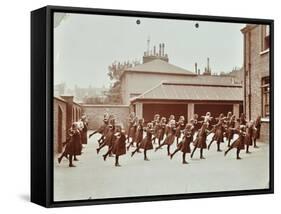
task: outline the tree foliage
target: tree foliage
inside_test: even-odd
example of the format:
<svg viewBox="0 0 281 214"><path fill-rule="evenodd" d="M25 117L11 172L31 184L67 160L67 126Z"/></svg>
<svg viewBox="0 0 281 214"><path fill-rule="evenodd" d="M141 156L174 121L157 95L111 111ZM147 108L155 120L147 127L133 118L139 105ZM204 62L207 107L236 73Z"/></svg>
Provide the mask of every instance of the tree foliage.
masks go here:
<svg viewBox="0 0 281 214"><path fill-rule="evenodd" d="M127 61L123 62L123 63L115 61L110 65L108 67L108 73L107 73L112 83L109 90L106 94L107 97L106 102L112 104L122 104L121 85L120 79L125 69L133 67L141 63L138 62L140 61L135 60L131 62L129 61Z"/></svg>

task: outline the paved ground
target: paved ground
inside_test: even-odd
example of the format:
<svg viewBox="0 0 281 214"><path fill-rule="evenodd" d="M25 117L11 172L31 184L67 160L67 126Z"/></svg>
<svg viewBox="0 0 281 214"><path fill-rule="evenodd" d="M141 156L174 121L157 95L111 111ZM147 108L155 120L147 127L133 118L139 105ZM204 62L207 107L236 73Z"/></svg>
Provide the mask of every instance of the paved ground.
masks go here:
<svg viewBox="0 0 281 214"><path fill-rule="evenodd" d="M78 161L75 168L69 168L67 159L63 160L60 165L55 160L54 169L54 201L104 198L134 196L155 195L217 191L256 189L267 188L269 179L269 148L268 143L258 143L260 149L252 149L252 154L245 154L245 150L241 152L242 160L235 160L236 150L231 151L225 158L223 152L219 153L216 152L216 144L214 143L209 151L205 150L204 152L206 159L201 161L197 152L192 160L187 155L189 164L185 165L181 164L181 152L177 153L172 161L167 156L166 146L156 152L151 150L147 153L150 161L143 161L143 154L136 154L132 159L129 152L120 158L120 163L123 167L114 167L114 158L109 158L104 162L101 155L106 152L106 148L102 150L98 156L96 152L98 134L90 139ZM226 145L221 145L224 150Z"/></svg>

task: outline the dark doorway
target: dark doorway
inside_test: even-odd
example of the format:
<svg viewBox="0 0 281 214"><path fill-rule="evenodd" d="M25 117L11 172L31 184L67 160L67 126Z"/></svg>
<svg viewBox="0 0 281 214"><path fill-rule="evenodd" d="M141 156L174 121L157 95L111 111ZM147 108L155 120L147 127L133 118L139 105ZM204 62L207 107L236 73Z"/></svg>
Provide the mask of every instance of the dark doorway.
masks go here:
<svg viewBox="0 0 281 214"><path fill-rule="evenodd" d="M149 122L152 121L155 114L160 114L160 117L164 116L165 117L168 119L171 114L175 115L177 121L182 114L186 119L188 110L187 108L187 104L144 104L143 107L143 115L145 122Z"/></svg>

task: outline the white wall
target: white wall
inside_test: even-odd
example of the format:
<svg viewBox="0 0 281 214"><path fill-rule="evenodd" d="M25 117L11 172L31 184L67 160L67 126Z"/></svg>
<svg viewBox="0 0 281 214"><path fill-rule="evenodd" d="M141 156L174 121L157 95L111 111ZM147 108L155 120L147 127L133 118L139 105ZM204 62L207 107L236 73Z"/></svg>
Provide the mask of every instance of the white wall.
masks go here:
<svg viewBox="0 0 281 214"><path fill-rule="evenodd" d="M189 200L155 202L151 203L121 204L106 206L93 206L47 210L28 202L29 198L30 180L30 110L30 19L29 14L31 10L47 5L61 5L138 10L196 14L246 17L275 18L275 57L276 83L281 82L280 69L280 54L281 22L279 1L273 0L262 1L258 0L254 1L234 0L230 1L220 0L206 1L202 0L190 1L183 0L161 1L141 0L143 1L115 0L82 0L78 1L70 0L28 0L24 1L16 0L3 0L1 4L0 22L1 26L0 52L1 56L1 76L0 80L1 106L1 141L2 149L0 157L1 162L0 203L1 213L68 213L119 213L200 213L208 213L212 212L228 214L247 213L275 213L280 210L281 190L280 164L281 160L279 153L281 151L280 136L278 132L281 128L280 124L275 127L276 132L275 147L276 154L275 165L275 189L276 195L266 195ZM276 92L275 109L281 109L281 104ZM275 121L281 120L280 111L275 111ZM275 92L281 91L281 84L276 84Z"/></svg>

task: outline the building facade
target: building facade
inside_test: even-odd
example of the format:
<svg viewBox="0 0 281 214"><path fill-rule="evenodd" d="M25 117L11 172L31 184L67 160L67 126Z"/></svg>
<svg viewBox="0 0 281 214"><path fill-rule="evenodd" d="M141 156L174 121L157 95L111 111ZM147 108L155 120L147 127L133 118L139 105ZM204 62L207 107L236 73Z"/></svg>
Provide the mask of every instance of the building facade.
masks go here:
<svg viewBox="0 0 281 214"><path fill-rule="evenodd" d="M246 115L249 120L255 120L258 116L262 116L262 131L261 136L262 140L269 140L269 126L270 104L270 69L269 62L270 44L269 25L259 25L251 24L244 27L241 31L244 36L244 103L244 111Z"/></svg>
<svg viewBox="0 0 281 214"><path fill-rule="evenodd" d="M131 101L138 118L144 118L145 121L151 121L155 113L157 113L168 118L172 113L178 119L182 114L189 122L193 117L195 113L201 116L205 115L207 111L211 112L213 117L218 117L220 113L224 113L225 116L228 112L232 112L237 118L242 110L243 98L243 91L241 85L211 84L206 84L198 83L194 84L186 83L167 83L163 82L156 87L135 98Z"/></svg>
<svg viewBox="0 0 281 214"><path fill-rule="evenodd" d="M145 51L143 58L143 63L133 67L125 69L120 78L122 99L124 105L130 105L132 109L136 112L138 118L143 118L147 121L151 121L155 113L168 117L173 113L177 118L181 115L185 116L189 121L194 114L205 115L207 111L212 112L215 117L222 113L227 114L228 111L234 112L237 117L243 112L243 87L241 79L237 81L238 75L227 75L223 76L217 75L212 75L209 57L207 60L205 71L201 74L197 67L197 63L195 63L194 71L190 71L172 64L169 61L168 55L164 53L164 44L160 44L159 49L159 54L154 45L153 51Z"/></svg>

